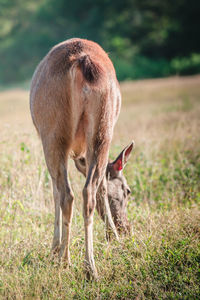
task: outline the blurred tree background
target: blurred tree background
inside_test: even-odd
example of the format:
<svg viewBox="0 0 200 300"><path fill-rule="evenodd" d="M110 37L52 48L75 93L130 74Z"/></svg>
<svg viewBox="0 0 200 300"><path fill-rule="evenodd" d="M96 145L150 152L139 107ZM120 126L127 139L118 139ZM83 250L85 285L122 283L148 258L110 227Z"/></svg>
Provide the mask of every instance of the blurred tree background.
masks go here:
<svg viewBox="0 0 200 300"><path fill-rule="evenodd" d="M176 74L182 75L200 73L200 1L194 0L163 0L78 0L74 1L64 0L0 0L0 84L8 83L30 79L35 68L41 59L56 43L72 37L78 37L90 39L99 43L109 54L115 65L119 80L157 77L161 77Z"/></svg>

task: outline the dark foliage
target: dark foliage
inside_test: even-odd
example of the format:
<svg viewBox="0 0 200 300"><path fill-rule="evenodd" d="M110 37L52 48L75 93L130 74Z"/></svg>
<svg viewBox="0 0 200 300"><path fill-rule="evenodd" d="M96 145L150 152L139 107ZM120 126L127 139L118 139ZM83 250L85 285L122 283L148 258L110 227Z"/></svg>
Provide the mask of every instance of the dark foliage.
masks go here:
<svg viewBox="0 0 200 300"><path fill-rule="evenodd" d="M79 37L91 39L101 44L109 53L115 64L119 79L167 76L171 74L191 74L200 72L200 2L193 0L162 1L158 0L114 0L79 0L75 1L57 0L15 0L11 2L7 0L0 0L0 59L1 63L0 78L0 84L30 78L36 65L52 46L61 41L73 37Z"/></svg>

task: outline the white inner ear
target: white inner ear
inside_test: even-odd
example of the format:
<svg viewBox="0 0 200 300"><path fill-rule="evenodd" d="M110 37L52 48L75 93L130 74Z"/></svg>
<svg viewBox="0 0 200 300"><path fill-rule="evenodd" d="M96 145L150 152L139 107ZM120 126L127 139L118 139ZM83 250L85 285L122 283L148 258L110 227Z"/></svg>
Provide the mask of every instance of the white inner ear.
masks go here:
<svg viewBox="0 0 200 300"><path fill-rule="evenodd" d="M125 166L125 164L126 164L132 151L134 148L135 143L133 140L132 142L124 151L123 155L124 159L123 157L124 162L123 160ZM127 150L128 150L131 145L132 144L132 148L130 152L125 156L125 154ZM125 158L126 156L126 162L125 162Z"/></svg>
<svg viewBox="0 0 200 300"><path fill-rule="evenodd" d="M122 155L122 169L123 169L126 163L125 160L125 152L127 151L124 151Z"/></svg>
<svg viewBox="0 0 200 300"><path fill-rule="evenodd" d="M126 156L124 153L124 158L125 156L124 160L126 157L126 164L128 160L131 153L130 151ZM125 152L126 152L126 151L125 150Z"/></svg>

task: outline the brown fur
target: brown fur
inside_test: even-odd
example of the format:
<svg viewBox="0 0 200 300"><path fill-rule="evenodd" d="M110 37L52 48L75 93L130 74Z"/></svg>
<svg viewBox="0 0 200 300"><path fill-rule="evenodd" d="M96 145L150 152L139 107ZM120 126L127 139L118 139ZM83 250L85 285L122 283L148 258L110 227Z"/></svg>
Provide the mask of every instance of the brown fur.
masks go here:
<svg viewBox="0 0 200 300"><path fill-rule="evenodd" d="M114 68L108 56L99 45L91 41L76 38L68 40L55 46L45 57L38 66L33 76L30 95L30 107L33 121L42 141L46 161L53 183L55 207L55 224L54 229L53 250L60 249L60 257L63 256L70 263L69 247L70 231L74 198L68 177L68 158L72 156L77 167L86 177L86 182L83 191L83 211L85 223L86 267L90 274L97 276L93 255L92 229L94 209L96 205L96 199L102 198L99 194L103 195L103 200L99 201L104 207L104 214L100 214L103 219L107 218L108 227L112 228L117 238L117 232L111 216L111 211L115 222L117 226L120 216L116 210L109 207L107 192L106 170L108 162L109 149L114 127L120 111L121 99L119 87L116 77ZM60 216L59 206L62 211L62 239L60 245L59 214ZM120 222L123 223L123 217Z"/></svg>

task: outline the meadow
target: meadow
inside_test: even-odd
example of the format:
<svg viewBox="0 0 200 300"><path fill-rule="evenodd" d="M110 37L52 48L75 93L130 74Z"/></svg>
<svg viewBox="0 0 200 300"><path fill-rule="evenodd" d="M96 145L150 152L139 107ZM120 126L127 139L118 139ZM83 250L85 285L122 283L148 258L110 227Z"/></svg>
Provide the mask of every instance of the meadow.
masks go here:
<svg viewBox="0 0 200 300"><path fill-rule="evenodd" d="M29 111L28 91L20 87L0 92L0 267L0 299L200 299L200 212L199 208L200 198L200 76L173 78L124 82L121 87L123 101L120 117L116 126L109 157L114 158L131 140L135 141L136 146L124 171L132 191L128 202L128 217L132 226L132 236L121 236L120 242L113 240L108 243L105 238L105 226L95 212L94 247L96 264L99 275L98 281L87 281L83 271L84 249L84 232L81 193L85 180L76 170L72 162L70 164L70 177L76 200L72 227L71 252L72 267L66 268L51 256L50 250L53 233L54 211L51 182L44 160L41 143L32 124Z"/></svg>

